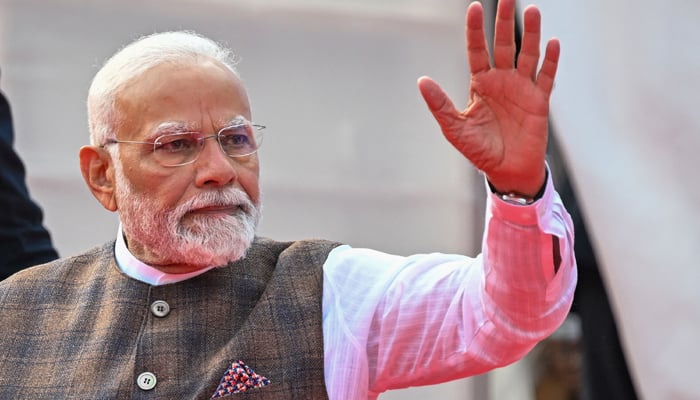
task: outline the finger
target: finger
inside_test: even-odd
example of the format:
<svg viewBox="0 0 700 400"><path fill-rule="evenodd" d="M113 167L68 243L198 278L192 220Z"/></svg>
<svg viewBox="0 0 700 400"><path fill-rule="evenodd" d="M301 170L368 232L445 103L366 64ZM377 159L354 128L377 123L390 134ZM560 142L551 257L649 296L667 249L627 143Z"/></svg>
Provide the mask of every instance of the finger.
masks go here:
<svg viewBox="0 0 700 400"><path fill-rule="evenodd" d="M541 16L539 10L534 6L528 6L523 13L524 26L521 47L518 57L517 68L520 73L534 80L536 76L540 53L540 43L541 35L540 31L541 27Z"/></svg>
<svg viewBox="0 0 700 400"><path fill-rule="evenodd" d="M536 80L536 86L542 90L547 96L549 99L554 83L555 76L557 71L560 54L560 44L558 39L553 38L548 41L545 52L545 56L543 62Z"/></svg>
<svg viewBox="0 0 700 400"><path fill-rule="evenodd" d="M443 132L448 132L460 116L460 112L455 107L452 101L440 86L433 79L426 77L422 77L417 80L418 87L429 109L441 128Z"/></svg>
<svg viewBox="0 0 700 400"><path fill-rule="evenodd" d="M494 67L502 69L513 68L515 52L514 29L514 4L515 0L500 0L498 3L495 25L494 50Z"/></svg>
<svg viewBox="0 0 700 400"><path fill-rule="evenodd" d="M483 11L481 4L477 2L469 4L466 17L466 32L467 54L471 73L474 74L490 69L490 65L488 49L484 32Z"/></svg>

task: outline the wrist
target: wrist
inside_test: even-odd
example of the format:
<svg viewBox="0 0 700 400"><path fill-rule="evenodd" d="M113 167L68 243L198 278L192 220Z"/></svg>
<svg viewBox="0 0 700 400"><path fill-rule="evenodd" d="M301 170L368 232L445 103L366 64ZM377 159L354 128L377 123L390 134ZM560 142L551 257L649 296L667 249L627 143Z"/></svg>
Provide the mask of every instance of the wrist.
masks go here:
<svg viewBox="0 0 700 400"><path fill-rule="evenodd" d="M490 190L502 200L509 203L519 205L529 205L542 198L546 189L548 176L548 171L546 168L545 171L544 180L539 189L533 196L515 191L508 191L504 192L500 191L487 179L487 182Z"/></svg>

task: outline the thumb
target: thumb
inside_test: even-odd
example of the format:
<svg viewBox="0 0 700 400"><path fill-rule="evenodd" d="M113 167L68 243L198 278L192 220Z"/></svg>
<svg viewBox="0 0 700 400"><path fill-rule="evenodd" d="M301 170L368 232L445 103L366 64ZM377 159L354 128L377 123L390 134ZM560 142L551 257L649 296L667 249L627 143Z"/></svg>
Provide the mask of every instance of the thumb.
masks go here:
<svg viewBox="0 0 700 400"><path fill-rule="evenodd" d="M428 77L423 76L419 78L417 82L418 88L428 107L431 112L444 133L448 132L459 117L461 113L455 107L452 101L438 83Z"/></svg>

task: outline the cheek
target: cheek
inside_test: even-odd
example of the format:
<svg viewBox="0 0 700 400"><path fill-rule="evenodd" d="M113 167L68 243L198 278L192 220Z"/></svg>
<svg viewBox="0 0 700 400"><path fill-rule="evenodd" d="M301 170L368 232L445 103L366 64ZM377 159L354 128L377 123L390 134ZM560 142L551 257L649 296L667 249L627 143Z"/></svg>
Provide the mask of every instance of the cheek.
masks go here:
<svg viewBox="0 0 700 400"><path fill-rule="evenodd" d="M157 200L163 210L168 210L176 208L182 203L189 199L189 194L193 187L193 177L188 175L189 176L170 176L158 182L151 182L151 191Z"/></svg>
<svg viewBox="0 0 700 400"><path fill-rule="evenodd" d="M145 197L152 202L154 206L161 210L165 210L175 208L181 202L191 185L193 177L187 174L186 168L179 171L164 171L160 169L139 168L128 172L127 178L129 179L133 192Z"/></svg>
<svg viewBox="0 0 700 400"><path fill-rule="evenodd" d="M239 183L242 188L248 195L255 204L259 204L260 200L259 175L259 169L257 163L253 167L249 168L240 168L238 175L238 179Z"/></svg>

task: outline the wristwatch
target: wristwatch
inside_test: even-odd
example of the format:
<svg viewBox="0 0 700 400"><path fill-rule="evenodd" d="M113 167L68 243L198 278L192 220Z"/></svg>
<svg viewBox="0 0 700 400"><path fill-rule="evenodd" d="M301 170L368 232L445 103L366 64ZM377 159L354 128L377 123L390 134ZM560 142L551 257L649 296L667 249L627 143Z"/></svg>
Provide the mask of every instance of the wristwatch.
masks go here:
<svg viewBox="0 0 700 400"><path fill-rule="evenodd" d="M535 202L536 200L535 198L527 197L514 193L496 193L500 199L508 203L519 205L529 205Z"/></svg>
<svg viewBox="0 0 700 400"><path fill-rule="evenodd" d="M492 184L487 180L489 188L491 189L492 193L496 194L500 199L508 203L516 205L521 205L523 206L532 204L543 196L546 188L549 172L547 168L545 171L545 181L539 191L532 197L525 196L514 192L504 193L496 191Z"/></svg>

